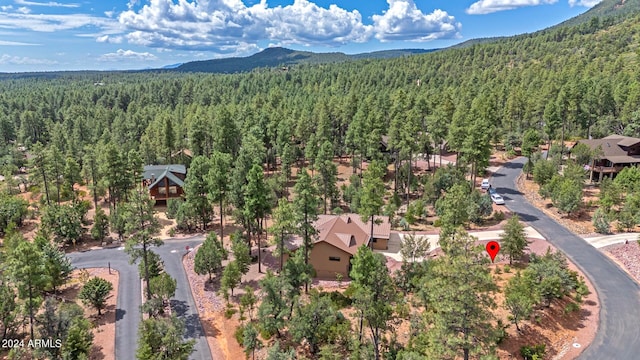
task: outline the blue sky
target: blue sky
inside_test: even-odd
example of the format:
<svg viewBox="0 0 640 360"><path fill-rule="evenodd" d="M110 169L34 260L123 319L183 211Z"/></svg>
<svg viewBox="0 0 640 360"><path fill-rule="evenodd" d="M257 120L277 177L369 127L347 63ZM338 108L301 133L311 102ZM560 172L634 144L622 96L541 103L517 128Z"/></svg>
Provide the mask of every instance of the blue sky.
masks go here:
<svg viewBox="0 0 640 360"><path fill-rule="evenodd" d="M356 53L399 48L441 48L474 38L513 35L536 31L558 23L586 11L601 0L292 0L0 0L0 72L50 71L61 70L105 70L150 68L191 61L233 56L247 56L273 45L311 51Z"/></svg>

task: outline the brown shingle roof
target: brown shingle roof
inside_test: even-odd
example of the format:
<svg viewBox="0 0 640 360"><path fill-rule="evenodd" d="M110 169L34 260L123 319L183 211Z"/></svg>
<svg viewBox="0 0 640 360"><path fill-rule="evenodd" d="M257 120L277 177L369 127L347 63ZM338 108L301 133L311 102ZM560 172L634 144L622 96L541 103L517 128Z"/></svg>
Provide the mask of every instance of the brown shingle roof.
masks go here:
<svg viewBox="0 0 640 360"><path fill-rule="evenodd" d="M314 243L325 242L350 254L354 255L359 247L363 245L368 245L370 233L371 225L370 221L362 222L360 215L354 214L344 214L342 215L319 215L317 220L315 221L314 226L318 232ZM391 225L388 217L382 216L376 216L374 223L374 238L383 239L389 239ZM296 248L302 245L302 240L299 236L295 236L289 247Z"/></svg>
<svg viewBox="0 0 640 360"><path fill-rule="evenodd" d="M579 143L583 143L593 150L595 150L599 147L601 148L603 154L601 158L609 160L612 164L635 163L640 163L640 157L636 156L629 156L627 150L623 149L622 146L627 147L640 143L640 139L636 138L613 134L601 139L580 140Z"/></svg>

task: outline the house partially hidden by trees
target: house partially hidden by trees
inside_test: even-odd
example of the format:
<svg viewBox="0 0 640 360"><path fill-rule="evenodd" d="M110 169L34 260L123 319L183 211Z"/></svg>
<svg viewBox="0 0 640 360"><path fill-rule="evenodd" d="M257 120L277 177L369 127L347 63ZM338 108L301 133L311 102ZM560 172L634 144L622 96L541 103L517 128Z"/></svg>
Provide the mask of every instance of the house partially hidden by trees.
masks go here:
<svg viewBox="0 0 640 360"><path fill-rule="evenodd" d="M640 138L631 137L613 134L601 139L597 139L579 140L576 144L583 144L589 147L593 153L592 161L588 168L590 172L590 182L597 178L600 182L605 175L613 178L625 167L640 165Z"/></svg>
<svg viewBox="0 0 640 360"><path fill-rule="evenodd" d="M347 279L351 268L351 260L360 246L370 246L374 249L387 250L391 227L388 216L376 216L373 225L373 235L371 239L371 221L363 222L358 214L343 214L341 215L319 215L314 224L317 234L316 238L309 254L309 262L315 270L315 276L319 278L328 278L335 279L338 273ZM294 238L292 249L296 249L302 246L302 238Z"/></svg>
<svg viewBox="0 0 640 360"><path fill-rule="evenodd" d="M184 165L174 164L169 165L150 165L144 166L143 177L143 186L148 188L151 198L155 200L157 204L165 204L168 199L175 198L181 198L184 194L184 182L186 175L186 168Z"/></svg>

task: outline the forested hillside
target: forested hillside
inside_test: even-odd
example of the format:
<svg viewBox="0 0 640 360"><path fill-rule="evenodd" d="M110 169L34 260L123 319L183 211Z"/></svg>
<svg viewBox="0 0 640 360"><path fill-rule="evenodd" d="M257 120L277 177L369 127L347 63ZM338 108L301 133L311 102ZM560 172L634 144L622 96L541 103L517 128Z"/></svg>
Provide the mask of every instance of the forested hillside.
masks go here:
<svg viewBox="0 0 640 360"><path fill-rule="evenodd" d="M325 64L346 62L358 59L379 59L399 57L425 53L429 52L434 50L414 49L404 49L380 51L350 55L338 52L328 53L316 53L303 51L299 51L278 47L272 47L250 56L246 57L237 57L198 61L189 62L176 67L174 71L185 72L233 73L246 72L256 69L263 68L287 67L292 65L309 64Z"/></svg>
<svg viewBox="0 0 640 360"><path fill-rule="evenodd" d="M637 80L639 19L637 15L619 24L606 27L607 21L594 21L575 27L563 27L534 36L523 36L494 43L388 60L367 60L330 65L299 65L286 72L256 72L234 75L129 74L107 73L84 75L65 74L50 78L4 79L0 84L0 126L3 143L15 140L28 146L37 142L50 143L80 160L85 145L112 142L123 150L139 150L146 163L158 162L166 151L162 133L168 120L177 133L172 148L191 147L196 153L209 152L220 146L238 151L242 138L252 137L272 155L280 154L287 143L312 159L320 142L330 138L335 154L355 152L369 153L381 134L391 135L392 147L402 146L397 133L400 125L422 130L433 137L448 138L451 148L462 152L465 137L478 134L466 130L476 127L489 133L494 140L517 139L524 129L537 128L547 136L557 138L564 123L567 136L602 136L611 132L638 135L640 90Z"/></svg>

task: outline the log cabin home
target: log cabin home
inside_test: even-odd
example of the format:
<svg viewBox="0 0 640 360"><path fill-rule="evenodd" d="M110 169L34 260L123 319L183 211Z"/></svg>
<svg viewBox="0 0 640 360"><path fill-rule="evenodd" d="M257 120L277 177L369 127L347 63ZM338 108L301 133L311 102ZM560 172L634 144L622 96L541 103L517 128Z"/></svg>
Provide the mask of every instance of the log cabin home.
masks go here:
<svg viewBox="0 0 640 360"><path fill-rule="evenodd" d="M169 165L145 165L143 171L143 186L147 187L151 197L155 200L157 205L165 205L167 200L173 198L182 198L184 194L184 182L186 175L186 166L177 164Z"/></svg>

